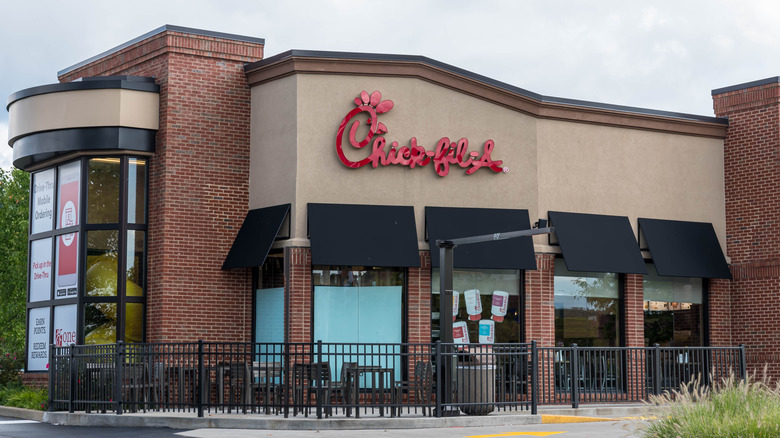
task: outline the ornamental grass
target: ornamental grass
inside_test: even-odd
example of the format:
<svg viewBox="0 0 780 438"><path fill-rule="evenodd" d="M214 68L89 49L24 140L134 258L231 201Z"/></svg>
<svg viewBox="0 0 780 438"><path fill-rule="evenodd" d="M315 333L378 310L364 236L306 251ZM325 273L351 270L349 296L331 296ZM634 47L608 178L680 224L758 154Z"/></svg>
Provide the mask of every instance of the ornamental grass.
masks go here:
<svg viewBox="0 0 780 438"><path fill-rule="evenodd" d="M651 415L658 419L646 423L642 431L642 436L649 438L728 437L780 437L780 383L771 384L765 369L761 380L749 375L744 381L732 375L711 387L704 386L697 380L681 385L680 389L650 397Z"/></svg>

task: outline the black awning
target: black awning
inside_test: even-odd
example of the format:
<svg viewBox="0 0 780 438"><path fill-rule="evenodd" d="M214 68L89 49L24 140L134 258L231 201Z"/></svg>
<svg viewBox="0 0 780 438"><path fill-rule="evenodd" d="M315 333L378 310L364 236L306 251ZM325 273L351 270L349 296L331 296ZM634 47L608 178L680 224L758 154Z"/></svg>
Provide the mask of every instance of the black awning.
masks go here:
<svg viewBox="0 0 780 438"><path fill-rule="evenodd" d="M712 224L706 223L639 218L639 227L646 240L650 252L659 275L668 276L731 279L730 271Z"/></svg>
<svg viewBox="0 0 780 438"><path fill-rule="evenodd" d="M435 241L530 229L528 210L514 209L467 208L433 207L426 207L425 211L427 235L430 244L432 267L440 267L439 250ZM464 245L456 247L453 254L454 268L486 269L513 269L536 270L536 262L532 238L530 236L511 239Z"/></svg>
<svg viewBox="0 0 780 438"><path fill-rule="evenodd" d="M308 208L308 229L311 242L312 265L370 266L379 267L420 267L420 260L413 206L403 206L353 205L345 204L321 204L309 203Z"/></svg>
<svg viewBox="0 0 780 438"><path fill-rule="evenodd" d="M250 210L247 214L245 219L223 264L222 269L227 269L262 266L276 237L280 230L290 209L290 204Z"/></svg>
<svg viewBox="0 0 780 438"><path fill-rule="evenodd" d="M646 267L628 218L624 216L615 216L559 212L550 211L549 216L556 235L568 270L573 271L648 274Z"/></svg>

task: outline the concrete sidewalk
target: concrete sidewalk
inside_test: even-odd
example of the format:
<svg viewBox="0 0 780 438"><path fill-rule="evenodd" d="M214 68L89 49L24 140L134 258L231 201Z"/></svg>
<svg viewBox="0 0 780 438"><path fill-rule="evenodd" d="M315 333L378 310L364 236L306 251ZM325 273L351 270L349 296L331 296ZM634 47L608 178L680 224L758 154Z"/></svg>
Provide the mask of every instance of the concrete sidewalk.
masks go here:
<svg viewBox="0 0 780 438"><path fill-rule="evenodd" d="M165 427L179 429L200 429L205 428L283 430L354 430L377 429L407 429L492 426L612 421L628 418L636 418L647 414L647 406L640 404L624 404L620 405L586 405L576 409L563 406L540 406L536 416L524 411L510 413L496 412L483 416L465 416L439 418L416 415L406 415L399 417L362 416L358 418L339 416L322 419L300 416L285 418L281 416L258 414L246 414L208 413L201 419L193 412L157 412L116 414L51 412L45 412L5 407L0 406L0 416L5 416L71 426L132 427Z"/></svg>

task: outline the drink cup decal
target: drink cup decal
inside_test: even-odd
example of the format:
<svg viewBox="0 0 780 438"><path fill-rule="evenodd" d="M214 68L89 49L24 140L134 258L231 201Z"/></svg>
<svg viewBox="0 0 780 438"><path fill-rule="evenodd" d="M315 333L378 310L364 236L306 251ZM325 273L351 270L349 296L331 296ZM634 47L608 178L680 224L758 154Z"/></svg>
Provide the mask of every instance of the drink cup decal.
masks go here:
<svg viewBox="0 0 780 438"><path fill-rule="evenodd" d="M464 294L467 312L469 315L469 320L476 321L481 319L482 308L480 296L480 293L478 289L472 289L464 292Z"/></svg>
<svg viewBox="0 0 780 438"><path fill-rule="evenodd" d="M509 299L509 295L507 292L499 291L494 291L492 298L491 316L492 320L498 322L502 322L507 312L508 303Z"/></svg>
<svg viewBox="0 0 780 438"><path fill-rule="evenodd" d="M495 337L495 321L488 319L480 320L478 328L479 336L479 343L484 344L490 344L494 343Z"/></svg>
<svg viewBox="0 0 780 438"><path fill-rule="evenodd" d="M466 322L462 321L453 323L453 337L454 343L459 344L469 344L469 336Z"/></svg>
<svg viewBox="0 0 780 438"><path fill-rule="evenodd" d="M452 302L453 303L452 308L452 318L453 322L455 321L458 313L459 307L459 303L460 293L457 291L453 291Z"/></svg>

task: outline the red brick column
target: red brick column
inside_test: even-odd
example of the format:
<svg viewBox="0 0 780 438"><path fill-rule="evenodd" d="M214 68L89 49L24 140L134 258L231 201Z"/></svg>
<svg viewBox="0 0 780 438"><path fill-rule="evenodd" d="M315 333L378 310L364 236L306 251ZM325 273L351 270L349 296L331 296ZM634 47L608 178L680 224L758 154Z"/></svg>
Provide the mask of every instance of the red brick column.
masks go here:
<svg viewBox="0 0 780 438"><path fill-rule="evenodd" d="M555 254L536 254L537 267L535 271L525 271L525 323L526 343L535 339L540 347L554 347L554 272Z"/></svg>
<svg viewBox="0 0 780 438"><path fill-rule="evenodd" d="M644 347L644 320L643 297L643 276L634 274L625 274L625 288L624 295L625 317L625 347Z"/></svg>
<svg viewBox="0 0 780 438"><path fill-rule="evenodd" d="M156 139L156 151L149 161L149 177L146 341L151 342L193 341L200 339L211 341L251 341L251 271L247 269L222 271L221 266L248 209L250 92L243 70L244 63L263 59L263 44L166 30L64 74L58 79L63 83L87 76L132 75L153 77L160 86L160 126Z"/></svg>
<svg viewBox="0 0 780 438"><path fill-rule="evenodd" d="M408 326L408 343L431 343L431 257L429 251L420 251L420 268L408 268L408 311L407 316Z"/></svg>
<svg viewBox="0 0 780 438"><path fill-rule="evenodd" d="M711 346L733 346L731 335L732 326L731 313L731 302L730 291L731 283L727 280L713 279L709 280L708 291L709 319L709 342Z"/></svg>
<svg viewBox="0 0 780 438"><path fill-rule="evenodd" d="M553 347L555 337L554 314L554 272L555 254L536 254L537 269L525 271L525 330L526 336L525 343L536 339L538 347ZM539 369L538 373L539 389L539 401L544 402L550 402L555 396L555 367L554 356L550 350L541 350L539 356Z"/></svg>
<svg viewBox="0 0 780 438"><path fill-rule="evenodd" d="M287 248L287 255L289 262L289 279L286 292L289 297L289 308L287 312L288 321L287 326L289 342L312 342L311 335L312 314L311 312L312 302L311 265L311 248Z"/></svg>
<svg viewBox="0 0 780 438"><path fill-rule="evenodd" d="M713 92L715 115L728 117L729 125L724 146L724 174L725 178L727 254L730 259L733 278L730 288L719 280L710 282L710 338L713 345L746 345L746 355L749 371L762 370L765 364L771 377L780 379L780 355L777 348L777 341L780 337L780 321L777 310L780 306L780 205L780 85L778 77L734 87L724 92Z"/></svg>
<svg viewBox="0 0 780 438"><path fill-rule="evenodd" d="M623 296L625 309L625 347L644 347L644 329L643 276L635 274L626 274L625 279ZM625 372L626 372L627 391L626 398L630 400L643 399L646 374L646 362L644 350L628 350Z"/></svg>

